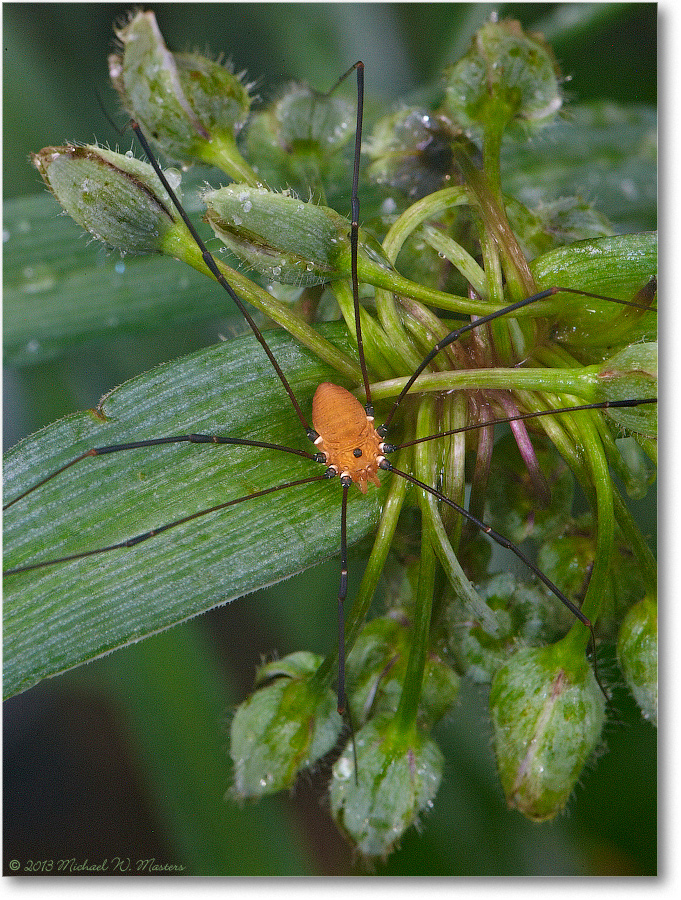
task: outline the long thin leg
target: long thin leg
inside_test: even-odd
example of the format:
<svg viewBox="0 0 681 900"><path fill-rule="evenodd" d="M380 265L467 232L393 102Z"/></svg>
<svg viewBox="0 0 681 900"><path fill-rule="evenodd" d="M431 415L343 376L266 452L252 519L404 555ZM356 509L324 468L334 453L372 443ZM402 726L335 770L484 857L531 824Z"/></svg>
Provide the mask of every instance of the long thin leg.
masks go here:
<svg viewBox="0 0 681 900"><path fill-rule="evenodd" d="M466 509L428 485L411 475L395 468L388 460L384 460L380 467L405 479L416 486L428 492L455 510L501 546L515 554L535 575L566 607L579 621L589 629L593 648L593 656L594 672L599 688L608 702L609 697L599 678L596 661L596 645L594 628L592 623L582 612L515 544L473 515Z"/></svg>
<svg viewBox="0 0 681 900"><path fill-rule="evenodd" d="M345 684L345 626L344 603L347 596L348 580L347 541L347 504L348 492L352 482L349 476L342 476L341 481L343 489L341 508L341 527L340 542L341 566L338 599L338 656L339 660L337 696L338 702L338 713L344 714L346 705Z"/></svg>
<svg viewBox="0 0 681 900"><path fill-rule="evenodd" d="M276 450L304 457L319 462L318 456L302 450L272 443L217 435L187 434L187 435L171 436L92 448L67 463L21 493L3 506L3 511L7 509L63 472L87 458L135 449L160 445L186 442L195 444L204 443L222 444L240 446L248 446Z"/></svg>
<svg viewBox="0 0 681 900"><path fill-rule="evenodd" d="M516 302L502 309L476 319L451 332L434 346L418 366L398 396L379 431L383 437L387 435L390 424L400 404L420 375L441 350L453 343L465 334L483 325L554 295L558 293L570 293L611 302L640 309L644 311L653 311L649 306L632 301L621 300L571 288L551 287L532 296Z"/></svg>
<svg viewBox="0 0 681 900"><path fill-rule="evenodd" d="M573 412L599 409L604 410L616 408L632 408L642 405L656 403L658 398L638 398L627 400L603 401L595 403L564 407L559 407L546 410L524 413L520 413L516 415L496 419L486 424L491 425L502 424L554 415L566 412ZM384 452L394 452L400 449L458 434L479 429L480 425L475 423L405 442L398 445L385 445Z"/></svg>
<svg viewBox="0 0 681 900"><path fill-rule="evenodd" d="M214 258L199 235L168 182L163 172L138 124L133 121L131 125L147 157L189 231L201 251L204 262L217 281L229 295L238 308L267 355L285 390L299 419L309 438L313 442L318 436L308 423L301 409L290 385L260 330L243 303L219 269Z"/></svg>
<svg viewBox="0 0 681 900"><path fill-rule="evenodd" d="M117 543L61 557L14 568L4 571L3 576L13 575L101 554L120 549L133 547L166 531L186 523L246 501L274 493L280 490L324 480L328 475L324 474L286 483L269 488L204 509L152 529Z"/></svg>

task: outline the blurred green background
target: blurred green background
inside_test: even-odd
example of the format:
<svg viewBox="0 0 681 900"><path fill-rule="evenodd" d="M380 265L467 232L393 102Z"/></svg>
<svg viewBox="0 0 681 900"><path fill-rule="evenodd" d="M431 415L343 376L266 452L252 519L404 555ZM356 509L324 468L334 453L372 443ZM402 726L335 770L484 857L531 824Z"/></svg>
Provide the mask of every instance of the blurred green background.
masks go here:
<svg viewBox="0 0 681 900"><path fill-rule="evenodd" d="M338 565L332 561L301 578L232 604L40 686L5 703L4 861L53 858L155 860L179 865L192 874L349 874L358 872L351 852L319 804L324 776L303 778L295 793L241 809L222 800L230 782L227 748L228 711L248 693L261 654L307 648L323 653L333 644ZM464 53L474 30L494 9L546 34L569 81L566 92L573 102L595 99L656 104L656 6L652 4L290 4L153 4L170 49L206 48L232 59L237 70L246 69L265 99L289 76L326 88L359 57L365 61L369 103L384 107L436 78L441 67ZM483 692L469 687L436 735L447 759L444 780L431 815L405 837L402 847L375 875L653 874L656 870L656 736L620 690L616 701L619 724L608 727L606 752L585 774L567 815L541 827L506 809L494 768ZM131 7L117 4L4 4L4 186L6 199L44 190L27 159L29 151L68 140L99 141L129 146L105 121L95 96L98 90L110 111L117 106L107 82L106 57L112 46L111 24ZM104 391L154 364L217 341L221 322L203 321L189 327L100 340L49 363L5 373L5 433L9 442L69 411L94 405ZM93 247L93 259L103 266L116 262ZM353 555L355 584L361 562Z"/></svg>

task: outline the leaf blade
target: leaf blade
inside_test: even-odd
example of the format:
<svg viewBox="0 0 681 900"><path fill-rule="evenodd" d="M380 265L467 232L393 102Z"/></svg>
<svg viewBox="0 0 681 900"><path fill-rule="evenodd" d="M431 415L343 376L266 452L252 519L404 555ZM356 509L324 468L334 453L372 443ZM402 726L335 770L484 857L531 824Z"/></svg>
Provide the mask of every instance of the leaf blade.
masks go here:
<svg viewBox="0 0 681 900"><path fill-rule="evenodd" d="M130 548L6 578L5 629L5 690L11 695L55 674L249 592L285 578L337 552L339 537L339 484L324 482L248 501L180 527ZM7 510L5 520L5 566L10 567L114 543L225 500L324 471L317 463L268 450L210 445L168 445L86 459ZM99 408L108 418L103 422L90 412L67 417L18 445L6 458L6 500L89 447L174 434L219 433L311 449L268 362L252 338L246 337L202 351L146 373L108 394ZM267 337L307 409L315 386L332 373L285 334L271 333ZM368 502L357 494L349 505L349 534L352 541L368 533L377 517L380 494L373 490Z"/></svg>

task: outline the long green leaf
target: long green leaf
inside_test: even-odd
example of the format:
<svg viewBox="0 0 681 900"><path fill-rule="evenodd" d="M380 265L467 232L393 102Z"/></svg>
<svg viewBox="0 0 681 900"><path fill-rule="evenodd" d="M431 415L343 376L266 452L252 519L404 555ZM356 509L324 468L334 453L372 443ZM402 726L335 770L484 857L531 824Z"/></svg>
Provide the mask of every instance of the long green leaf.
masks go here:
<svg viewBox="0 0 681 900"><path fill-rule="evenodd" d="M5 578L5 690L8 696L73 666L297 572L339 551L339 483L324 482L253 500L184 525L132 547ZM169 445L88 458L11 507L5 514L5 568L16 567L118 542L212 505L282 483L323 473L322 466L286 453L241 447ZM5 459L5 502L90 447L193 432L214 433L278 443L307 450L311 448L266 357L251 337L216 346L150 371L108 394L98 411L69 416L19 444ZM315 386L333 374L285 335L268 333L274 352L308 413ZM380 493L372 489L366 499L354 490L349 505L349 536L353 541L368 533L377 517Z"/></svg>
<svg viewBox="0 0 681 900"><path fill-rule="evenodd" d="M116 336L133 330L137 333L167 327L171 321L180 326L212 317L234 315L230 301L209 280L193 270L158 256L129 256L122 259L118 253L108 253L100 246L87 240L79 226L60 213L54 198L44 195L9 201L4 205L4 274L3 335L5 364L15 366L34 364L61 354L65 349L96 337Z"/></svg>

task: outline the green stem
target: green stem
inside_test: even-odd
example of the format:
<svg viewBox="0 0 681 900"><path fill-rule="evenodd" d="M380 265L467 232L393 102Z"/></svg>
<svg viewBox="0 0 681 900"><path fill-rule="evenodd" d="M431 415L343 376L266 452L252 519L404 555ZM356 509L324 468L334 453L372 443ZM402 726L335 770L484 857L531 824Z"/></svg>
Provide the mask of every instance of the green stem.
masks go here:
<svg viewBox="0 0 681 900"><path fill-rule="evenodd" d="M436 556L428 534L429 527L425 519L422 526L421 549L417 595L413 617L411 646L406 668L405 677L399 705L396 716L399 731L404 733L416 725L428 649L434 590L436 565Z"/></svg>
<svg viewBox="0 0 681 900"><path fill-rule="evenodd" d="M478 594L463 571L455 553L441 517L436 498L429 492L423 492L421 499L421 509L423 518L428 521L428 540L437 555L444 572L456 595L461 598L487 633L493 636L498 634L499 626L494 614ZM415 446L415 461L416 475L423 483L431 485L435 483L436 467L434 442L425 442ZM437 426L435 414L435 398L424 398L419 405L417 428L417 437L423 437L435 433Z"/></svg>
<svg viewBox="0 0 681 900"><path fill-rule="evenodd" d="M417 591L413 611L411 644L402 692L396 718L399 730L405 732L414 727L416 723L429 642L437 559L431 537L432 531L430 517L427 510L429 494L420 493L422 512L421 545ZM435 467L435 450L430 442L416 446L414 464L415 476L425 483L431 485ZM416 429L416 437L429 433L435 426L435 398L427 398L419 407Z"/></svg>
<svg viewBox="0 0 681 900"><path fill-rule="evenodd" d="M460 273L482 299L488 299L488 287L485 271L465 249L448 235L432 225L423 224L420 231L429 246L449 261Z"/></svg>
<svg viewBox="0 0 681 900"><path fill-rule="evenodd" d="M649 592L657 595L657 564L652 552L635 522L630 511L624 502L618 491L614 488L613 492L614 506L617 522L625 537L628 541L639 563L644 581Z"/></svg>
<svg viewBox="0 0 681 900"><path fill-rule="evenodd" d="M379 325L364 308L360 307L360 318L366 359L368 367L380 377L388 377L396 371L401 371L400 357L394 352L394 348ZM334 284L334 292L347 327L355 343L357 339L354 309L354 300L351 289L346 281L339 281Z"/></svg>
<svg viewBox="0 0 681 900"><path fill-rule="evenodd" d="M575 418L575 426L581 434L581 442L590 472L590 480L595 492L596 500L595 519L597 531L594 562L586 595L582 607L582 612L595 624L600 614L607 591L607 584L614 543L614 515L613 492L606 458L599 440L597 431L588 417ZM566 638L566 643L585 649L590 638L588 631L577 621Z"/></svg>
<svg viewBox="0 0 681 900"><path fill-rule="evenodd" d="M355 381L361 381L361 376L358 364L335 347L320 335L316 330L306 323L287 306L244 276L227 266L221 260L215 259L217 266L238 295L275 321L318 357L327 363L340 373ZM171 229L164 240L163 253L183 261L203 274L213 277L205 265L199 248L182 226L175 229Z"/></svg>
<svg viewBox="0 0 681 900"><path fill-rule="evenodd" d="M415 389L418 393L493 388L536 390L556 393L567 392L578 395L579 399L576 403L596 402L599 367L596 365L583 367L578 370L562 369L529 369L507 368L467 370L452 372L423 373L416 382ZM372 392L375 399L383 399L397 396L408 380L405 376L372 385Z"/></svg>
<svg viewBox="0 0 681 900"><path fill-rule="evenodd" d="M211 141L201 142L201 158L206 164L215 166L227 174L237 183L246 183L252 187L261 187L261 180L238 150L235 140L231 134L216 134Z"/></svg>
<svg viewBox="0 0 681 900"><path fill-rule="evenodd" d="M366 618L391 546L400 512L405 498L408 485L403 478L393 477L377 531L373 547L362 580L358 593L346 618L345 637L346 655L349 655ZM326 657L315 674L315 681L325 687L329 685L335 676L338 656L337 649ZM404 453L400 455L401 462L408 463L409 454Z"/></svg>
<svg viewBox="0 0 681 900"><path fill-rule="evenodd" d="M526 259L510 226L501 202L497 202L485 174L476 168L462 145L455 142L452 149L457 163L461 169L466 183L476 198L478 208L484 224L484 230L493 236L497 244L504 263L504 270L512 298L518 300L536 293L536 286Z"/></svg>

